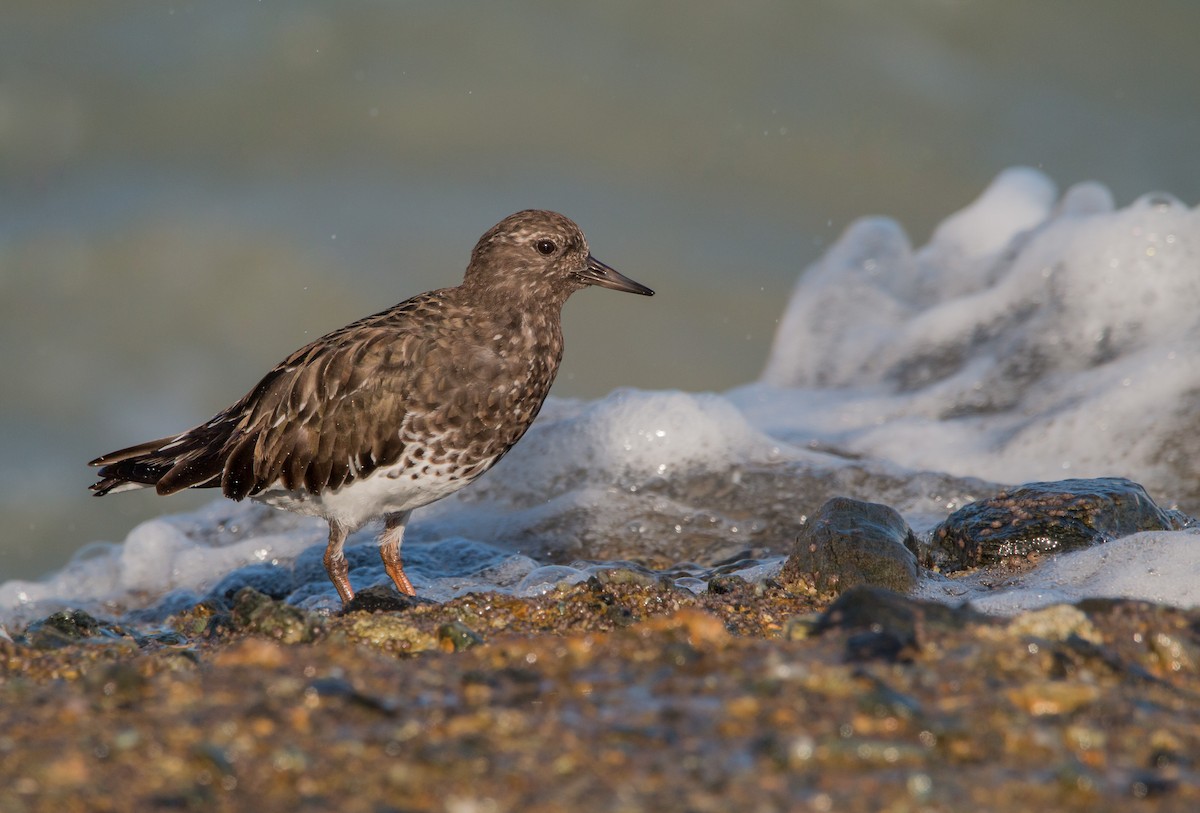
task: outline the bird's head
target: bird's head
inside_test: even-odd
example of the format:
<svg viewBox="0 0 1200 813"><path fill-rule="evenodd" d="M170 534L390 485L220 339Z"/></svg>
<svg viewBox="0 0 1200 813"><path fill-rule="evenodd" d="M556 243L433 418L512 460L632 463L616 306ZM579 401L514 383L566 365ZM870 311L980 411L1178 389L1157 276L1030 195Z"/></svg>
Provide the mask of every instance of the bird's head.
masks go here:
<svg viewBox="0 0 1200 813"><path fill-rule="evenodd" d="M655 292L632 280L591 256L587 241L581 229L572 221L561 214L544 210L523 210L503 219L484 234L474 248L464 283L468 286L481 286L502 296L519 297L532 296L544 301L561 303L573 292L592 285L649 296Z"/></svg>

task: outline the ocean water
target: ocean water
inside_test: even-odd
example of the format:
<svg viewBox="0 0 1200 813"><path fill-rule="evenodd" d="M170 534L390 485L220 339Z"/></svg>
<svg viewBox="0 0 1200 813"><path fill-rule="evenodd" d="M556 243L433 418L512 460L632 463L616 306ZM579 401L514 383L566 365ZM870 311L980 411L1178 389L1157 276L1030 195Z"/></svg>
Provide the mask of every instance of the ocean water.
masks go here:
<svg viewBox="0 0 1200 813"><path fill-rule="evenodd" d="M796 281L758 381L719 394L625 388L596 399L555 399L509 456L467 490L415 512L405 547L407 569L421 595L441 600L475 589L537 594L639 554L658 559L678 585L697 590L716 571L762 580L777 572L799 525L827 496L842 493L893 505L920 534L994 483L1118 475L1143 483L1159 504L1197 512L1200 490L1193 475L1196 410L1187 402L1200 388L1200 281L1200 210L1158 193L1118 208L1106 187L1087 182L1060 193L1046 175L1030 168L1004 170L973 203L943 220L917 249L897 222L875 217L857 221ZM139 525L120 543L94 543L48 578L0 583L0 615L13 623L64 606L160 615L239 584L263 585L306 608L335 610L339 601L321 566L325 524L259 506L218 500L195 512L157 518ZM1123 596L1186 606L1200 605L1200 535L1194 530L1139 534L1056 557L998 588L969 578L924 577L919 594L956 603L967 599L988 612L1007 613L1088 596ZM356 587L387 583L368 527L351 538L349 556Z"/></svg>
<svg viewBox="0 0 1200 813"><path fill-rule="evenodd" d="M915 287L880 313L813 291L828 306L784 307L797 280L869 240L838 241L860 216L890 216L917 247L1009 166L1035 166L1065 190L1092 179L1103 182L1119 210L1160 189L1191 205L1200 200L1200 116L1192 99L1200 72L1200 3L1095 1L1086 5L853 0L803 4L643 3L621 0L600 4L319 2L10 0L0 31L0 583L53 574L90 543L121 541L141 522L206 506L212 495L91 497L85 461L117 447L194 426L240 396L276 361L315 336L427 289L456 282L477 235L511 211L535 205L561 210L582 224L598 257L659 291L649 300L592 290L573 297L566 310L567 350L554 396L591 403L619 389L723 393L755 430L785 440L806 430L756 383L770 359L766 382L804 385L807 421L837 441L905 465L957 472L979 465L999 480L1021 479L1025 450L1062 475L1085 470L1087 454L1068 434L1105 431L1063 418L1045 454L1019 427L1019 411L1057 408L1014 393L991 354L1024 354L1020 323L996 313L995 346L970 356L992 372L972 402L965 380L922 386L922 366L939 366L931 356L898 370L923 335L952 344L970 310L957 297L923 310ZM963 449L984 417L952 424L929 416L996 398L998 418L979 437L998 438L1003 415L1019 439L998 452L940 453L928 435L959 430ZM1161 377L1135 376L1128 392L1076 374L1097 407L1127 413L1147 386L1170 391L1173 371L1160 360ZM1154 431L1142 439L1096 434L1097 454L1140 444L1139 459L1155 458ZM1154 465L1189 480L1187 444L1167 447ZM794 314L792 352L771 348L784 314ZM866 391L900 374L913 399ZM803 322L825 311L845 322L805 335ZM875 221L861 227L894 253L896 241ZM980 289L981 307L1003 308L1008 293ZM872 435L869 414L897 425ZM883 348L861 379L853 366ZM825 369L797 357L829 354ZM878 303L887 297L850 275ZM848 399L851 378L865 395Z"/></svg>

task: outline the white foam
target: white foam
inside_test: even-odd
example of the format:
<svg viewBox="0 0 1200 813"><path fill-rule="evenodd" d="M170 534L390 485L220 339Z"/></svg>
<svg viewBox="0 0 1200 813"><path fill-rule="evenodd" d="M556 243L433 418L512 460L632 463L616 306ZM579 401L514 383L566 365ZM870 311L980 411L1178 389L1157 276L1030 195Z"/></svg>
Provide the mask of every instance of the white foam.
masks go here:
<svg viewBox="0 0 1200 813"><path fill-rule="evenodd" d="M136 525L122 544L94 543L80 550L64 568L39 581L13 580L0 584L0 619L24 619L59 608L107 606L115 610L143 604L174 590L201 590L213 584L234 569L251 564L289 560L323 536L323 523L284 514L268 517L261 506L220 501L196 512L162 517Z"/></svg>
<svg viewBox="0 0 1200 813"><path fill-rule="evenodd" d="M536 494L539 502L584 482L634 484L658 477L671 477L699 466L720 466L751 459L770 460L781 456L781 445L750 425L741 411L722 396L668 391L651 392L623 389L588 404L572 402L551 410L487 477L485 487L490 493Z"/></svg>
<svg viewBox="0 0 1200 813"><path fill-rule="evenodd" d="M1179 481L1181 472L1195 470L1179 456L1188 439L1196 450L1191 404L1200 384L1200 213L1164 196L1147 196L1126 209L1112 210L1109 192L1096 184L1080 185L1053 207L1049 180L1031 170L1004 172L977 202L942 224L927 247L913 253L898 225L876 219L853 224L834 247L799 280L760 382L730 394L756 427L793 441L832 444L908 466L1007 482L1121 474L1140 480L1162 499L1200 502L1200 487Z"/></svg>
<svg viewBox="0 0 1200 813"><path fill-rule="evenodd" d="M1200 531L1190 531L1143 532L1085 550L1053 556L1031 573L1021 577L1017 584L998 589L984 585L983 579L974 576L955 580L933 577L924 578L917 594L926 598L955 602L968 601L976 608L989 613L1009 615L1054 604L1069 603L1088 597L1138 599L1183 607L1200 606Z"/></svg>

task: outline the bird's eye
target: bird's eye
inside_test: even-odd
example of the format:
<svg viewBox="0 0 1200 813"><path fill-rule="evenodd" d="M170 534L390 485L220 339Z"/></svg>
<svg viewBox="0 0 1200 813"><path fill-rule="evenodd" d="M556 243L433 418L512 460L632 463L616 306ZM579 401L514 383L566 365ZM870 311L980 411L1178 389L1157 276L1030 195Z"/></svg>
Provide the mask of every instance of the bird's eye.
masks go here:
<svg viewBox="0 0 1200 813"><path fill-rule="evenodd" d="M557 248L556 244L552 240L546 239L542 239L536 242L536 248L539 253L546 256L553 254Z"/></svg>

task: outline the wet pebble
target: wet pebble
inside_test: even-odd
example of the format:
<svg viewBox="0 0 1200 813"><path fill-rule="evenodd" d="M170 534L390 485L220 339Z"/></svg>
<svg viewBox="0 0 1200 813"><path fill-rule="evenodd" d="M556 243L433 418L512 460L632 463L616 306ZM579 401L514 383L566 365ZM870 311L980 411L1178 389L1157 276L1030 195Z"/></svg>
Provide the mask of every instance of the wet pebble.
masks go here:
<svg viewBox="0 0 1200 813"><path fill-rule="evenodd" d="M917 545L913 533L899 513L889 506L840 497L827 500L801 532L778 578L784 585L811 581L818 590L840 592L860 584L870 584L906 593L915 585L918 571L916 558L912 550Z"/></svg>
<svg viewBox="0 0 1200 813"><path fill-rule="evenodd" d="M53 614L28 626L23 634L17 637L17 641L37 649L49 650L68 646L100 635L102 627L100 622L88 613L80 610L65 610Z"/></svg>
<svg viewBox="0 0 1200 813"><path fill-rule="evenodd" d="M437 637L440 647L445 651L453 652L465 650L484 643L484 638L465 624L457 620L440 626L437 631Z"/></svg>
<svg viewBox="0 0 1200 813"><path fill-rule="evenodd" d="M250 587L244 587L234 597L231 617L234 627L239 631L263 635L288 643L312 642L323 624L321 617L272 599Z"/></svg>

